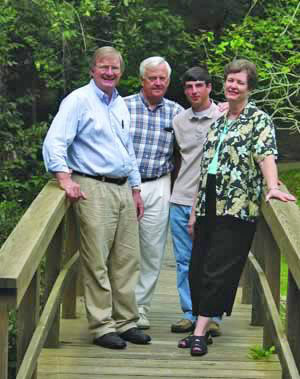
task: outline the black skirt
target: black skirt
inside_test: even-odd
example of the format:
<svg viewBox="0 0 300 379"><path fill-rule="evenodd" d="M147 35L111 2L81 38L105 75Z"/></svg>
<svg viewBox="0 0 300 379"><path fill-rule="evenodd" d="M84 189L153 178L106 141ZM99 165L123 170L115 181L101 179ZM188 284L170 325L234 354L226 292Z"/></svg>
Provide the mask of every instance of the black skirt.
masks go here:
<svg viewBox="0 0 300 379"><path fill-rule="evenodd" d="M232 216L216 216L216 188L214 175L208 175L206 191L206 215L202 217L198 217L195 226L195 234L190 265L189 276L191 292L193 314L196 316L200 315L210 317L223 315L225 312L228 316L231 314L239 282L253 239L256 227L256 223L241 220Z"/></svg>

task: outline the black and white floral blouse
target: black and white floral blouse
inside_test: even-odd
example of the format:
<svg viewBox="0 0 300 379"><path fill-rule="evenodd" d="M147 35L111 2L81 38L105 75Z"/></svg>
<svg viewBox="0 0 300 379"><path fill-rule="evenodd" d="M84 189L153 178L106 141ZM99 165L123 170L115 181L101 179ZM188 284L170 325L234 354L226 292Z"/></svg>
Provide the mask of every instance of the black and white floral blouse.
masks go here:
<svg viewBox="0 0 300 379"><path fill-rule="evenodd" d="M218 158L218 170L216 176L216 210L217 216L230 215L246 221L254 222L258 216L263 186L263 177L260 169L258 163L268 156L271 155L277 156L277 152L274 127L270 117L265 113L257 108L253 103L248 103L236 121L228 125L228 130L223 141L220 146ZM201 162L199 192L196 207L196 216L205 216L205 191L207 180L208 167L214 156L219 140L220 135L226 122L226 116L221 116L212 126L208 134L206 142L203 149L203 157Z"/></svg>

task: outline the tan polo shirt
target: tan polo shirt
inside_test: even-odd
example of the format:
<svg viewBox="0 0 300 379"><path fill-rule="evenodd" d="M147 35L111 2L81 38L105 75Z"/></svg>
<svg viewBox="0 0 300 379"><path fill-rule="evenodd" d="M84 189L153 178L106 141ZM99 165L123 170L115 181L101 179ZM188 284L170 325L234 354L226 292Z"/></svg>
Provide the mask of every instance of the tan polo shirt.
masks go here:
<svg viewBox="0 0 300 379"><path fill-rule="evenodd" d="M170 202L182 205L192 206L195 193L196 193L199 181L200 169L200 162L202 157L203 145L206 139L207 134L210 127L222 114L219 110L216 104L212 103L210 107L201 118L197 117L192 110L192 107L179 113L173 120L173 127L181 158L181 166L177 177L175 181L171 197Z"/></svg>

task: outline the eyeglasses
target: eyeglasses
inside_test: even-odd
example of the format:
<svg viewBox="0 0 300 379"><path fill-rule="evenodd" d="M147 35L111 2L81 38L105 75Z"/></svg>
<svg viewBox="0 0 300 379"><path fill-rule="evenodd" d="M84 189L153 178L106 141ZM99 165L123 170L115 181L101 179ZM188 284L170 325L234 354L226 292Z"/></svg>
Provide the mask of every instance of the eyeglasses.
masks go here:
<svg viewBox="0 0 300 379"><path fill-rule="evenodd" d="M121 69L120 67L116 66L100 65L95 65L94 67L98 69L99 71L104 72L108 72L110 70L114 73L120 73Z"/></svg>

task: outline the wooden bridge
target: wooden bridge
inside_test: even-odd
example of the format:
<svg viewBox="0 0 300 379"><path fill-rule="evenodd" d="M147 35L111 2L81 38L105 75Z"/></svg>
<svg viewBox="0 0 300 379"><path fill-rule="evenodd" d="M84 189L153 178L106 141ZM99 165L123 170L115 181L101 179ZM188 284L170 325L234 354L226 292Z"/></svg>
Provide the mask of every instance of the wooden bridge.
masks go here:
<svg viewBox="0 0 300 379"><path fill-rule="evenodd" d="M300 359L300 212L296 204L273 201L262 206L262 215L243 278L232 317L224 319L222 327L223 335L214 339L214 344L209 346L209 354L201 358L191 357L188 350L177 348L177 341L182 336L170 333L170 324L181 317L175 283L175 266L171 254L167 255L150 316L152 344L148 346L129 345L124 351L113 351L92 345L88 332L82 298L77 296L78 292L76 277L79 263L77 233L69 203L54 182L49 182L31 205L0 251L0 379L7 379L9 362L8 345L8 324L9 312L17 309L17 379L83 379L107 378L111 379L170 378L267 378L271 379L282 378L299 379ZM285 323L280 319L280 263L283 254L288 264L288 293L286 302ZM267 360L257 361L249 357L250 348L258 344L265 348L276 347L276 353ZM44 293L39 293L42 286Z"/></svg>

